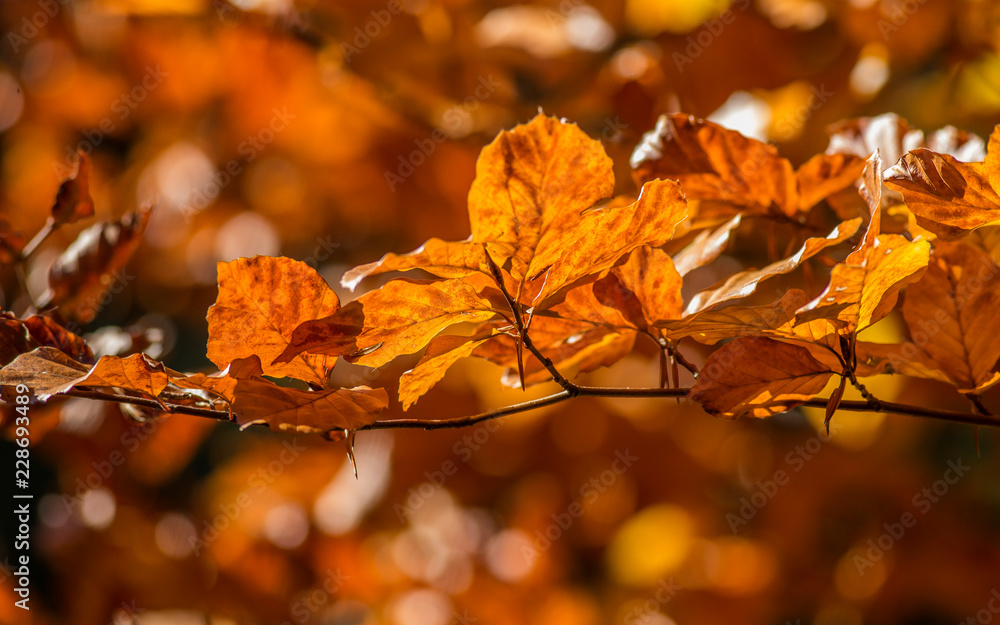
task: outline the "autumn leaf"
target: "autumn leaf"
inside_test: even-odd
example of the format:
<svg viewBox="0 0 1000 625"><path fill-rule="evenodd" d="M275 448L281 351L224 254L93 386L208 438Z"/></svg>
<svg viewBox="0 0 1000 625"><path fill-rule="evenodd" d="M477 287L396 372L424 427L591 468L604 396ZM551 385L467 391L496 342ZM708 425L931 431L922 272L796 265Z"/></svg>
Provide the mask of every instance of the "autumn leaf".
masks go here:
<svg viewBox="0 0 1000 625"><path fill-rule="evenodd" d="M82 152L77 152L78 159L75 173L61 183L54 203L51 210L50 223L52 228L68 224L93 216L95 211L94 203L89 190L89 179L91 167L91 161L88 155Z"/></svg>
<svg viewBox="0 0 1000 625"><path fill-rule="evenodd" d="M203 387L186 381L187 376L171 370L144 354L134 354L124 358L116 356L104 356L92 366L79 362L55 347L43 346L21 355L7 366L0 370L0 385L6 386L26 384L35 396L42 400L83 387L102 387L119 389L157 399L172 384L191 389Z"/></svg>
<svg viewBox="0 0 1000 625"><path fill-rule="evenodd" d="M450 242L432 238L419 248L407 254L387 254L378 261L357 267L345 273L341 280L342 286L354 290L363 279L369 276L395 271L405 271L420 269L442 278L460 278L477 272L489 275L490 271L485 255L489 252L494 259L510 257L516 248L511 244L489 243L478 243L471 240L456 242Z"/></svg>
<svg viewBox="0 0 1000 625"><path fill-rule="evenodd" d="M599 141L591 139L576 126L538 114L530 123L502 133L483 150L477 163L476 176L469 194L469 211L473 241L515 245L513 253L493 258L518 282L522 302L544 307L545 298L579 279L610 269L618 260L640 245L658 246L670 238L677 224L687 216L687 205L675 181L655 181L643 186L638 199L631 205L594 206L598 201L610 196L615 188L611 163Z"/></svg>
<svg viewBox="0 0 1000 625"><path fill-rule="evenodd" d="M865 162L859 193L865 202L868 209L865 221L865 235L858 247L862 248L872 248L875 244L875 239L881 232L882 170L880 153L877 148Z"/></svg>
<svg viewBox="0 0 1000 625"><path fill-rule="evenodd" d="M792 329L794 325L795 312L809 301L808 295L800 289L789 289L778 302L757 306L745 306L733 305L713 310L705 310L678 319L659 321L656 325L667 337L675 340L690 337L700 342L711 345L723 340L738 336L794 336Z"/></svg>
<svg viewBox="0 0 1000 625"><path fill-rule="evenodd" d="M94 355L90 348L82 338L69 331L48 317L33 315L23 320L17 319L12 313L4 312L0 314L0 366L8 364L18 356L41 346L53 347L62 351L75 360L87 364L94 364Z"/></svg>
<svg viewBox="0 0 1000 625"><path fill-rule="evenodd" d="M162 364L155 361L145 354L134 354L124 358L113 356L104 356L94 365L86 375L72 382L73 387L85 386L92 387L111 387L141 393L152 398L158 398L161 393L170 383L170 377Z"/></svg>
<svg viewBox="0 0 1000 625"><path fill-rule="evenodd" d="M239 369L239 373L229 372L237 378L234 393L233 409L239 424L244 427L260 423L266 424L274 430L310 433L326 432L332 430L355 430L374 421L377 415L388 406L388 398L384 389L373 389L363 386L350 389L334 389L306 391L278 386L262 377L262 366L257 356L252 356L242 361L236 361L233 367Z"/></svg>
<svg viewBox="0 0 1000 625"><path fill-rule="evenodd" d="M7 365L20 355L30 351L39 345L31 335L26 325L9 312L2 312L0 316L0 366Z"/></svg>
<svg viewBox="0 0 1000 625"><path fill-rule="evenodd" d="M616 363L632 351L636 334L632 328L619 330L580 321L538 316L533 320L531 331L532 341L564 376L587 372ZM482 358L508 368L502 379L504 386L520 387L516 343L516 338L502 333L492 339L484 342L473 351L472 356ZM533 355L525 353L523 358L525 387L552 380L551 374Z"/></svg>
<svg viewBox="0 0 1000 625"><path fill-rule="evenodd" d="M21 384L28 386L34 396L43 401L54 395L62 393L74 387L75 381L85 377L91 368L76 361L54 347L39 347L31 351L20 355L12 362L0 370L0 386L14 386Z"/></svg>
<svg viewBox="0 0 1000 625"><path fill-rule="evenodd" d="M94 364L94 355L89 345L79 336L68 330L49 317L34 315L27 318L23 322L32 338L40 345L54 347L65 353L76 361L86 364Z"/></svg>
<svg viewBox="0 0 1000 625"><path fill-rule="evenodd" d="M810 399L822 391L833 372L825 365L814 358L806 348L761 337L745 337L729 342L711 355L702 368L689 396L711 414L728 417L750 416L764 417L787 410L801 402Z"/></svg>
<svg viewBox="0 0 1000 625"><path fill-rule="evenodd" d="M325 384L328 371L336 360L323 356L300 354L286 363L272 364L273 360L287 348L296 327L305 322L333 315L340 307L338 297L317 272L305 263L284 257L255 256L218 264L219 293L215 303L208 311L208 358L222 370L234 360L258 355L265 364L263 374L275 377L292 377L320 386Z"/></svg>
<svg viewBox="0 0 1000 625"><path fill-rule="evenodd" d="M797 323L796 312L811 299L801 289L789 289L779 301L764 305L752 306L732 305L717 309L701 311L680 319L663 321L656 324L666 338L674 340L690 337L704 344L713 345L720 341L738 337L763 336L805 347L817 360L833 369L840 369L842 355L836 327L828 320L820 319L807 323Z"/></svg>
<svg viewBox="0 0 1000 625"><path fill-rule="evenodd" d="M870 214L865 234L858 246L844 261L833 268L828 286L818 297L797 312L798 321L808 321L822 318L834 320L840 325L840 333L846 336L870 326L889 314L895 306L900 290L921 277L929 259L930 243L920 239L910 241L901 235L880 234L881 212L880 156L877 149L866 162L860 193L868 206Z"/></svg>
<svg viewBox="0 0 1000 625"><path fill-rule="evenodd" d="M673 262L679 275L684 276L695 269L706 265L716 259L724 251L730 240L733 231L740 226L742 214L738 214L714 230L706 229L698 233L694 240L673 256Z"/></svg>
<svg viewBox="0 0 1000 625"><path fill-rule="evenodd" d="M895 344L880 344L858 340L855 344L855 354L857 362L855 372L858 377L867 377L886 374L899 374L919 378L936 380L951 384L951 381L947 374L938 367L938 363L929 356L922 348L911 342L906 342Z"/></svg>
<svg viewBox="0 0 1000 625"><path fill-rule="evenodd" d="M917 149L905 155L885 173L885 184L902 195L907 206L914 215L919 226L946 240L956 239L979 227L1000 222L1000 126L996 126L990 138L984 162L964 163L952 156L925 149Z"/></svg>
<svg viewBox="0 0 1000 625"><path fill-rule="evenodd" d="M746 214L800 215L829 195L852 184L861 172L861 159L848 155L817 155L796 172L788 160L780 156L774 147L713 123L682 114L660 116L655 129L645 134L632 155L631 164L636 181L640 183L657 178L671 178L679 181L686 197L704 202L724 203Z"/></svg>
<svg viewBox="0 0 1000 625"><path fill-rule="evenodd" d="M473 336L438 336L430 341L417 365L402 375L399 382L399 399L405 411L442 379L448 369L460 359L471 355L477 347L494 336L495 330L478 333Z"/></svg>
<svg viewBox="0 0 1000 625"><path fill-rule="evenodd" d="M1000 376L994 369L1000 356L1000 296L994 284L1000 269L984 252L963 243L940 243L935 246L929 267L921 280L908 290L902 309L903 316L914 340L959 389L971 392L995 383Z"/></svg>
<svg viewBox="0 0 1000 625"><path fill-rule="evenodd" d="M497 314L493 302L480 294L472 282L462 279L435 281L420 281L396 279L348 304L329 317L302 323L294 330L288 347L274 361L278 363L289 362L303 352L346 357L350 362L378 368L399 356L419 351L436 335L450 326L464 322L477 323L489 320ZM486 283L483 278L477 285L485 289Z"/></svg>
<svg viewBox="0 0 1000 625"><path fill-rule="evenodd" d="M80 323L88 323L94 319L105 301L105 297L109 289L126 281L122 272L141 242L142 236L149 221L152 208L146 207L126 214L118 221L98 224L80 233L75 242L55 261L49 272L49 290L39 307L58 306L61 317Z"/></svg>
<svg viewBox="0 0 1000 625"><path fill-rule="evenodd" d="M820 318L839 321L841 334L847 335L862 330L883 318L895 307L900 291L907 285L920 279L928 263L930 246L927 241L919 240L911 242L899 235L879 235L870 247L864 247L854 252L844 261L833 268L829 284L821 294L798 311L797 318L802 322Z"/></svg>
<svg viewBox="0 0 1000 625"><path fill-rule="evenodd" d="M548 310L532 316L530 334L533 343L562 372L585 372L613 364L629 353L639 332L659 337L659 330L653 325L656 320L677 317L681 311L681 278L674 268L670 256L661 250L644 246L633 251L627 260L598 281L581 285L568 291L562 301ZM506 366L515 372L517 365L516 340L510 336L500 336L475 350L472 355ZM525 385L547 381L551 376L540 362L532 356L524 355ZM505 384L514 385L515 377L508 373L504 378Z"/></svg>
<svg viewBox="0 0 1000 625"><path fill-rule="evenodd" d="M679 318L683 309L681 290L683 281L670 256L661 249L644 246L632 251L626 262L614 268L609 276L594 283L594 294L606 306L610 306L622 312L631 325L638 329L656 332L653 328L659 320Z"/></svg>
<svg viewBox="0 0 1000 625"><path fill-rule="evenodd" d="M758 270L750 270L733 274L720 286L700 292L691 298L684 312L688 315L704 310L726 301L746 297L755 292L760 282L775 276L790 273L808 259L852 236L857 230L861 222L860 217L840 224L826 237L816 237L807 239L796 253L790 257L776 262Z"/></svg>
<svg viewBox="0 0 1000 625"><path fill-rule="evenodd" d="M512 277L511 289L524 305L545 307L547 298L578 280L607 271L632 250L642 245L658 246L670 239L677 224L687 216L687 203L674 181L655 181L643 186L636 202L598 204L614 192L614 178L611 163L599 141L590 138L575 125L539 114L528 123L500 133L482 152L477 163L476 176L467 198L472 236L467 241L450 243L434 239L407 255L388 255L375 263L358 267L345 275L342 284L352 288L366 276L389 271L403 271L419 268L443 278L462 277L474 272L491 275L485 254Z"/></svg>

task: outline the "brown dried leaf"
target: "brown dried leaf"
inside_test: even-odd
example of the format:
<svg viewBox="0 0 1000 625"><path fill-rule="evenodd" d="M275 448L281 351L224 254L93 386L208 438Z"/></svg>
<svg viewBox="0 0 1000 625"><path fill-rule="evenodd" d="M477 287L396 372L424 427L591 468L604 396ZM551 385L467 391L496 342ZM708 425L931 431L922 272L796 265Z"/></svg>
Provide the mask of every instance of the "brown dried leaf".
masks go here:
<svg viewBox="0 0 1000 625"><path fill-rule="evenodd" d="M713 353L700 371L698 379L689 396L707 411L718 416L735 417L746 415L764 417L787 410L805 400L812 398L823 389L832 372L827 366L815 359L805 347L779 342L765 337L747 337L734 340Z"/></svg>
<svg viewBox="0 0 1000 625"><path fill-rule="evenodd" d="M52 227L57 227L75 222L93 216L95 211L94 203L89 190L89 178L91 167L91 160L86 153L78 152L78 159L75 172L60 184L55 201L52 207L50 221Z"/></svg>
<svg viewBox="0 0 1000 625"><path fill-rule="evenodd" d="M40 347L34 350L20 355L12 362L0 370L0 386L14 386L20 383L28 386L34 396L42 400L70 389L74 386L76 381L85 377L91 368L74 360L54 347Z"/></svg>
<svg viewBox="0 0 1000 625"><path fill-rule="evenodd" d="M937 153L927 149L917 149L903 156L885 175L885 183L892 189L901 193L908 208L914 215L918 225L943 239L956 239L979 227L1000 222L1000 124L990 137L987 153L983 162L963 163L951 155Z"/></svg>
<svg viewBox="0 0 1000 625"><path fill-rule="evenodd" d="M151 214L151 208L147 207L125 214L119 221L98 224L80 233L75 242L58 258L49 271L49 291L40 307L57 306L62 317L79 323L87 323L93 320L102 306L105 294L116 284L123 286L131 278L122 272L129 260L140 244Z"/></svg>
<svg viewBox="0 0 1000 625"><path fill-rule="evenodd" d="M928 269L921 280L908 291L902 309L911 336L959 389L971 391L983 388L995 382L999 374L993 370L1000 356L1000 296L994 282L1000 270L985 253L971 246L960 243L938 243L935 247Z"/></svg>
<svg viewBox="0 0 1000 625"><path fill-rule="evenodd" d="M34 340L40 345L54 347L65 353L75 360L85 364L94 364L94 355L91 349L81 337L69 331L50 318L36 315L25 319L23 323Z"/></svg>
<svg viewBox="0 0 1000 625"><path fill-rule="evenodd" d="M631 163L635 179L639 183L657 178L671 178L679 181L686 197L705 202L720 202L750 214L775 214L795 217L827 196L851 184L861 172L860 159L842 155L832 158L821 156L808 163L797 174L788 160L780 156L774 147L713 123L683 114L660 116L654 131L647 132L632 154Z"/></svg>
<svg viewBox="0 0 1000 625"><path fill-rule="evenodd" d="M0 316L0 366L4 366L10 363L21 354L28 352L38 346L37 342L31 335L26 325L9 312L2 312Z"/></svg>
<svg viewBox="0 0 1000 625"><path fill-rule="evenodd" d="M355 430L374 421L377 415L388 407L388 397L384 389L373 389L363 386L350 389L339 389L307 391L281 387L261 377L261 365L257 356L233 363L242 370L237 374L233 405L238 423L244 427L262 422L277 431L293 431L307 433L324 432L332 430Z"/></svg>
<svg viewBox="0 0 1000 625"><path fill-rule="evenodd" d="M334 315L340 307L338 297L318 273L305 263L284 257L255 256L218 264L219 292L215 303L208 311L208 358L221 369L235 360L256 355L265 363L263 374L275 377L292 377L320 385L325 383L328 371L336 360L325 356L299 354L286 363L272 364L273 360L287 348L296 327L305 322Z"/></svg>

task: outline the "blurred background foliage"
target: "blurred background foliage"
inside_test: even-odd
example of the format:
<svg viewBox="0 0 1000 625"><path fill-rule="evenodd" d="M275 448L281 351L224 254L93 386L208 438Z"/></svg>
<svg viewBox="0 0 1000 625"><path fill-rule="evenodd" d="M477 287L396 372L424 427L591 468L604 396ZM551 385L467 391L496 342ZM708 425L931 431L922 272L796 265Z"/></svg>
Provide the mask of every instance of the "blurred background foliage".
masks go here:
<svg viewBox="0 0 1000 625"><path fill-rule="evenodd" d="M515 624L874 623L952 623L997 616L987 607L1000 582L1000 499L995 432L983 431L977 458L971 429L872 414L838 414L831 440L819 436L823 415L801 410L767 421L720 422L673 400L581 400L464 431L364 433L357 438L358 481L338 444L175 417L139 424L117 407L70 398L33 409L32 611L14 609L12 568L0 569L0 623L18 623L511 625ZM577 122L614 157L620 193L635 193L627 164L631 150L660 114L684 110L772 142L797 165L826 147L828 123L893 110L927 132L947 124L986 135L1000 118L1000 1L976 0L566 0L522 4L476 0L93 0L0 2L0 204L8 227L29 237L42 228L58 185L82 150L93 157L91 187L101 221L157 198L145 241L87 329L95 342L146 351L183 371L205 369L206 309L215 300L216 262L254 254L285 255L311 263L337 288L343 270L391 251L406 252L432 236L455 241L469 234L465 203L478 152L498 131L528 120L539 109ZM450 418L526 397L500 385L498 367L467 361L411 412L417 418ZM655 384L655 355L638 351L613 368L590 375L596 385ZM934 385L885 377L872 389L885 398L966 408ZM32 293L43 293L48 266L89 222L60 229L31 260L25 276ZM405 361L375 373L340 364L335 373L344 383L394 386ZM749 231L722 264L726 272L752 263L767 233ZM2 268L2 308L19 312L27 308L12 267ZM896 341L903 327L892 317L865 334L869 340ZM953 485L943 481L950 460L973 467ZM13 518L3 514L1 555L12 548ZM899 537L896 526L906 512L918 520ZM8 427L2 457L14 457Z"/></svg>

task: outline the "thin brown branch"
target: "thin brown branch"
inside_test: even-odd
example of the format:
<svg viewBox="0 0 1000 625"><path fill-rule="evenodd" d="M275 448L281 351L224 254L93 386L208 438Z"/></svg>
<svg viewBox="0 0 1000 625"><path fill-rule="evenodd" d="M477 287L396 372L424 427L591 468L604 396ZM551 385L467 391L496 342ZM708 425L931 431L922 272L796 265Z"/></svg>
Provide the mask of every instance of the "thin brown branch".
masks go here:
<svg viewBox="0 0 1000 625"><path fill-rule="evenodd" d="M486 421L551 405L570 399L572 395L565 390L552 395L507 406L483 413L459 418L431 421L416 419L401 419L381 421L377 421L362 427L358 430L407 429L417 429L432 430L467 427Z"/></svg>
<svg viewBox="0 0 1000 625"><path fill-rule="evenodd" d="M479 414L443 420L398 419L376 421L359 429L366 430L397 429L415 429L434 430L467 427L481 422L524 412L559 403L576 396L631 398L650 397L685 397L691 388L632 388L576 386L576 394L564 390L549 396L515 404ZM970 425L994 427L1000 426L1000 419L988 415L916 406L878 400L878 408L873 407L868 401L843 400L837 409L858 412L883 412ZM64 394L70 396L143 406L156 410L164 410L156 400L92 391L85 391L76 389ZM230 418L228 411L167 403L166 407L171 414L183 414L229 422ZM801 403L802 406L825 408L829 400L825 398L814 398Z"/></svg>

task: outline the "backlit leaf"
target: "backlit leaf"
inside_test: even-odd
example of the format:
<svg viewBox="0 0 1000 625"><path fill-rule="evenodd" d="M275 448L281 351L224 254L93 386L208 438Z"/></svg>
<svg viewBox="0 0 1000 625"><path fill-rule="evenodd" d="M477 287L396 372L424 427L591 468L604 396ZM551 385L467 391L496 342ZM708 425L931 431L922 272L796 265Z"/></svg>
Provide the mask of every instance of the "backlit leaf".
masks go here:
<svg viewBox="0 0 1000 625"><path fill-rule="evenodd" d="M864 329L886 316L895 306L899 294L903 287L920 279L928 263L930 246L927 241L919 240L911 242L899 235L878 235L871 247L866 246L854 252L844 261L833 268L829 284L819 296L799 310L798 317L801 322L819 318L833 319L840 323L841 333L846 335Z"/></svg>
<svg viewBox="0 0 1000 625"><path fill-rule="evenodd" d="M419 281L396 279L348 304L329 317L302 323L294 331L288 347L276 359L277 363L287 362L304 352L346 357L352 362L377 368L399 356L419 351L435 336L447 327L460 323L478 323L490 319L497 313L491 301L479 294L473 284L463 279L436 281Z"/></svg>
<svg viewBox="0 0 1000 625"><path fill-rule="evenodd" d="M287 258L256 256L218 264L219 293L215 302L208 310L208 358L221 369L237 359L258 355L264 364L264 375L276 377L292 377L320 385L325 383L327 369L332 368L335 359L324 356L299 354L287 363L272 364L273 360L287 348L296 327L305 322L330 316L339 309L339 299L321 276L305 263Z"/></svg>
<svg viewBox="0 0 1000 625"><path fill-rule="evenodd" d="M539 115L527 124L501 134L483 150L477 164L476 177L469 194L469 210L473 241L503 243L516 246L514 252L494 260L522 285L519 289L522 303L542 305L547 296L581 278L608 270L622 257L640 245L658 246L670 239L676 226L687 216L687 204L675 181L653 181L643 186L638 199L631 205L594 206L598 201L611 196L615 186L611 163L599 141L593 140L574 125Z"/></svg>
<svg viewBox="0 0 1000 625"><path fill-rule="evenodd" d="M1000 222L1000 191L997 186L1000 182L1000 125L991 134L987 153L984 162L963 163L951 155L937 153L927 149L917 149L905 155L885 173L885 184L902 194L906 205L916 218L918 225L944 239L956 239L979 227Z"/></svg>
<svg viewBox="0 0 1000 625"><path fill-rule="evenodd" d="M439 336L430 341L422 357L415 367L401 375L399 385L399 398L404 410L406 410L443 378L448 368L460 359L469 356L480 345L491 338L492 334L486 333L473 336Z"/></svg>

